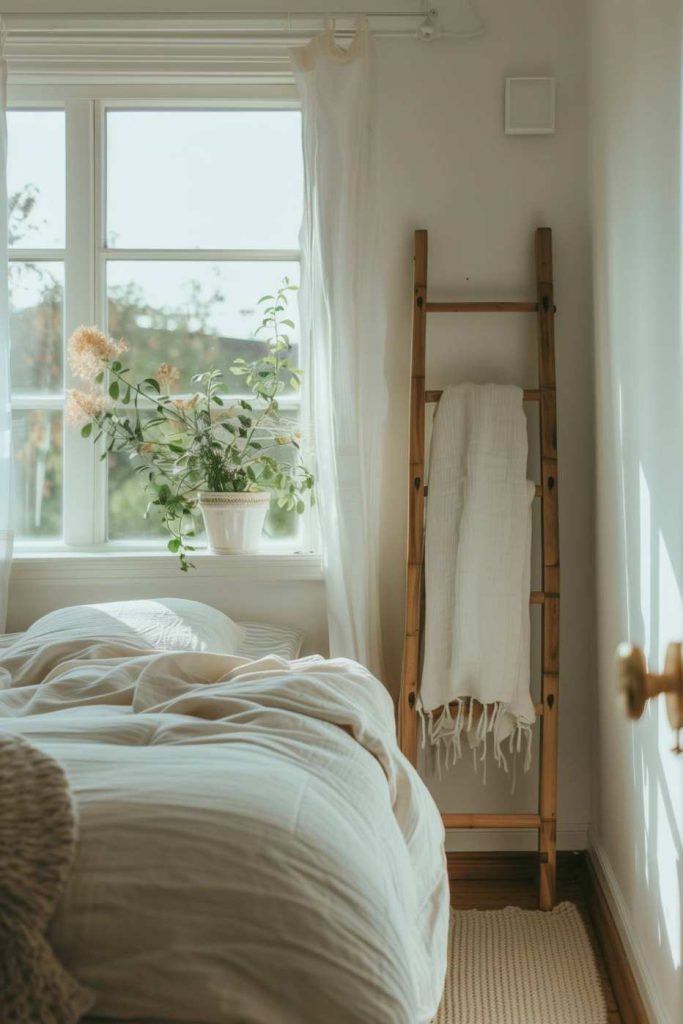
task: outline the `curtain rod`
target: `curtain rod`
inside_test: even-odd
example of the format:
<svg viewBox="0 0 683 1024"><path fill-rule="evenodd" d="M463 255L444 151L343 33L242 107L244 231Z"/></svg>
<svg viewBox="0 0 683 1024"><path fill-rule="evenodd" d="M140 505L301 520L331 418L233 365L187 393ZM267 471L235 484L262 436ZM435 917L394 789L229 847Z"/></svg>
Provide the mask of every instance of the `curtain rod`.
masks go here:
<svg viewBox="0 0 683 1024"><path fill-rule="evenodd" d="M203 11L188 13L135 12L116 14L97 12L90 13L76 12L8 14L2 16L2 22L9 37L19 38L48 33L53 36L65 35L82 37L96 34L119 35L131 33L144 34L171 35L175 32L194 36L210 31L212 38L254 37L315 34L328 22L332 22L335 34L339 36L353 35L358 18L367 18L378 36L411 37L427 41L439 38L471 39L484 31L484 24L468 1L468 27L463 31L445 31L441 29L438 10L425 3L421 10L395 11L366 10L362 11L305 11L301 10L263 12L243 11L215 12Z"/></svg>
<svg viewBox="0 0 683 1024"><path fill-rule="evenodd" d="M227 11L143 12L139 11L114 13L108 12L61 11L53 13L41 12L9 13L1 15L7 24L35 21L56 21L71 19L86 22L109 22L140 20L161 21L192 21L197 19L230 20L234 18L256 20L305 18L316 19L344 19L364 17L379 18L425 18L429 9L424 5L418 10L385 11L381 10L291 10L257 11L241 10Z"/></svg>

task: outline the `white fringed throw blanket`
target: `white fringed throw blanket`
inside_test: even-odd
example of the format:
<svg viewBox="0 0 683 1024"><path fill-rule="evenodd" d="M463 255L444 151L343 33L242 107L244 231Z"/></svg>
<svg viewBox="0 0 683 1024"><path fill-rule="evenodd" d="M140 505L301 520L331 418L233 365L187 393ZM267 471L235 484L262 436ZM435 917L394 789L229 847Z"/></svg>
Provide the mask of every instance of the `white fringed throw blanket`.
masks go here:
<svg viewBox="0 0 683 1024"><path fill-rule="evenodd" d="M439 403L431 441L425 548L425 652L419 704L430 742L435 747L439 766L461 757L463 732L484 761L490 735L496 761L507 770L509 756L523 749L528 768L534 709L530 694L530 631L529 612L532 484L526 478L528 440L522 389L510 386L463 384L446 390ZM475 700L485 708L479 719L472 715Z"/></svg>
<svg viewBox="0 0 683 1024"><path fill-rule="evenodd" d="M3 1024L75 1024L94 1002L94 998L66 972L56 958L44 935L64 886L75 853L76 824L67 781L60 764L20 737L0 734L0 1019Z"/></svg>

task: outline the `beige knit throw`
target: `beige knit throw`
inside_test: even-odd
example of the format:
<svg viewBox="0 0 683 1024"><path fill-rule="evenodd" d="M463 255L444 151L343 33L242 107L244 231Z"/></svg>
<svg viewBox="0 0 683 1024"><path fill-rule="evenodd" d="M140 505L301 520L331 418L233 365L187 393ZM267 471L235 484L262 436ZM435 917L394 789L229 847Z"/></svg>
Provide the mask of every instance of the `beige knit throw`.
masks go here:
<svg viewBox="0 0 683 1024"><path fill-rule="evenodd" d="M48 925L64 887L75 854L77 827L66 775L57 762L19 737L0 734L0 1021L4 1024L75 1024L94 1002L94 997L74 980L57 960L45 936Z"/></svg>

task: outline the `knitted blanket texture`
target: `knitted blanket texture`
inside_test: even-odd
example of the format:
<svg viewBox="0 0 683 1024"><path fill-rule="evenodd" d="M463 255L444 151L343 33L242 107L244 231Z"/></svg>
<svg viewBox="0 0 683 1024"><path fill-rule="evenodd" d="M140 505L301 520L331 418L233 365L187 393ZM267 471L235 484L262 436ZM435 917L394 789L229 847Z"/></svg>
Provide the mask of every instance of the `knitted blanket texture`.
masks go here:
<svg viewBox="0 0 683 1024"><path fill-rule="evenodd" d="M94 1002L94 997L71 977L57 959L46 937L46 931L63 890L75 855L77 835L77 824L66 776L58 762L19 737L0 734L0 1021L4 1024L75 1024Z"/></svg>

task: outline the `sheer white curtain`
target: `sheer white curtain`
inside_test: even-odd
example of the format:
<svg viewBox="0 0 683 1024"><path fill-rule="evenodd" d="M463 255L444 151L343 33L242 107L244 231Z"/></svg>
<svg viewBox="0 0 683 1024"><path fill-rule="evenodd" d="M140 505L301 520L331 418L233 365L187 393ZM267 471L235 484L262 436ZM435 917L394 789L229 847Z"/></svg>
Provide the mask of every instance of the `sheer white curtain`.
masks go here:
<svg viewBox="0 0 683 1024"><path fill-rule="evenodd" d="M11 510L11 480L12 476L11 421L9 366L8 279L7 181L7 138L6 115L7 75L4 51L4 28L0 20L0 632L4 631L6 623L9 575L12 549Z"/></svg>
<svg viewBox="0 0 683 1024"><path fill-rule="evenodd" d="M307 343L312 429L317 455L317 493L320 511L331 655L353 657L380 675L382 670L379 601L379 561L381 465L381 438L387 403L384 365L386 313L378 264L378 179L373 130L375 94L371 36L366 23L362 23L349 49L338 48L331 28L291 55L302 104L305 181L305 208L302 236L301 316Z"/></svg>

